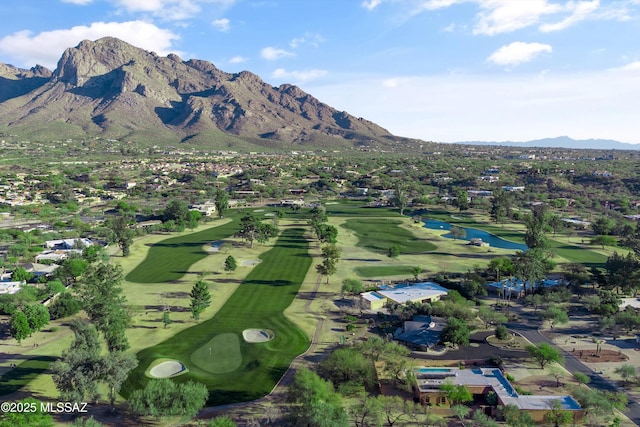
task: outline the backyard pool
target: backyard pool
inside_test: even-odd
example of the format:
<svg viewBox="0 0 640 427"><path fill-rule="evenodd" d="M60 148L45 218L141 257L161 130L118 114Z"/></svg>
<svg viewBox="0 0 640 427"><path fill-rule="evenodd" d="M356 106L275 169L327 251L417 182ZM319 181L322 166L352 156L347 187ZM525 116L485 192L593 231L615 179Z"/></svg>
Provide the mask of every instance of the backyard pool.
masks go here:
<svg viewBox="0 0 640 427"><path fill-rule="evenodd" d="M506 240L484 231L477 229L465 227L460 227L466 232L466 236L460 239L470 241L471 239L478 238L487 243L492 247L504 249L526 251L527 247L525 244L518 243ZM437 220L430 219L423 221L424 227L436 230L449 230L452 228L452 224ZM454 238L451 233L443 234L443 237L450 238Z"/></svg>

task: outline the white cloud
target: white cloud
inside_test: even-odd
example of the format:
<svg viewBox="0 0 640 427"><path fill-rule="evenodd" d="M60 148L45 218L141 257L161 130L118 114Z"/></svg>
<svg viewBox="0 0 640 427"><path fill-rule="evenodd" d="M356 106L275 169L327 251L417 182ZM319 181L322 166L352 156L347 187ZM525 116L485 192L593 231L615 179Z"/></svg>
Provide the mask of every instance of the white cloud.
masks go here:
<svg viewBox="0 0 640 427"><path fill-rule="evenodd" d="M622 67L613 70L628 71L640 71L640 61L635 61L633 62L628 64Z"/></svg>
<svg viewBox="0 0 640 427"><path fill-rule="evenodd" d="M285 50L272 47L266 47L261 50L261 58L271 61L277 60L282 58L295 55L293 53Z"/></svg>
<svg viewBox="0 0 640 427"><path fill-rule="evenodd" d="M321 34L308 32L301 37L295 38L290 41L289 46L294 49L295 49L303 45L309 45L313 47L317 47L321 44L325 42L326 40Z"/></svg>
<svg viewBox="0 0 640 427"><path fill-rule="evenodd" d="M367 9L370 10L372 10L379 6L379 5L383 3L384 0L365 0L362 2L362 6Z"/></svg>
<svg viewBox="0 0 640 427"><path fill-rule="evenodd" d="M233 64L237 64L244 63L249 61L249 58L244 57L240 56L233 56L229 61L229 63Z"/></svg>
<svg viewBox="0 0 640 427"><path fill-rule="evenodd" d="M16 66L30 67L38 63L49 68L54 68L66 48L75 46L84 39L93 40L108 36L119 38L137 47L156 52L161 55L165 55L171 52L179 53L172 49L172 43L180 37L169 30L163 29L149 23L140 21L130 21L126 22L95 22L88 26L78 26L67 29L53 30L35 34L29 31L20 31L4 37L0 41L0 53L11 56L17 60Z"/></svg>
<svg viewBox="0 0 640 427"><path fill-rule="evenodd" d="M120 9L129 13L147 13L151 15L165 20L176 21L186 20L199 14L204 6L213 6L223 10L233 5L238 0L109 0L113 3Z"/></svg>
<svg viewBox="0 0 640 427"><path fill-rule="evenodd" d="M272 74L272 78L283 79L291 79L297 82L304 82L320 78L325 76L329 73L325 70L316 69L302 70L298 70L288 71L283 68L277 68Z"/></svg>
<svg viewBox="0 0 640 427"><path fill-rule="evenodd" d="M482 10L477 16L477 23L473 31L474 34L493 35L510 32L533 25L537 24L543 16L557 13L563 10L559 4L552 4L545 0L528 0L524 1L502 0L478 0L480 6Z"/></svg>
<svg viewBox="0 0 640 427"><path fill-rule="evenodd" d="M593 15L595 11L600 7L600 0L594 0L592 1L582 1L574 3L572 1L568 6L573 9L570 16L558 22L551 24L544 24L539 27L542 32L550 32L563 30L579 22L588 18Z"/></svg>
<svg viewBox="0 0 640 427"><path fill-rule="evenodd" d="M599 138L615 139L625 142L640 143L640 135L637 131L637 118L640 114L640 74L619 69L585 73L560 74L498 75L494 76L461 74L418 77L395 77L398 84L389 89L388 83L394 77L356 76L343 76L334 84L317 83L305 86L305 90L329 105L375 122L397 135L444 142L483 140L488 141L523 141L565 135L578 139Z"/></svg>
<svg viewBox="0 0 640 427"><path fill-rule="evenodd" d="M226 18L222 18L213 21L212 24L215 28L219 30L219 31L226 32L230 30L230 20Z"/></svg>
<svg viewBox="0 0 640 427"><path fill-rule="evenodd" d="M524 63L529 62L542 53L552 53L552 48L549 44L536 43L514 42L500 48L490 55L486 61L499 65L515 66Z"/></svg>

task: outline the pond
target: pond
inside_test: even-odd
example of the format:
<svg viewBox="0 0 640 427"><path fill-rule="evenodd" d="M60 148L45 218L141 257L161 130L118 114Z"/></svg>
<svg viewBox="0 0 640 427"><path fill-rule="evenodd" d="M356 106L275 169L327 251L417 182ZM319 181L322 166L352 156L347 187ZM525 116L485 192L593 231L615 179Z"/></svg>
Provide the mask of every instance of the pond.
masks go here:
<svg viewBox="0 0 640 427"><path fill-rule="evenodd" d="M484 242L488 243L492 247L511 250L518 250L525 251L528 247L524 244L518 243L506 240L484 231L477 229L458 226L466 232L466 236L460 240L469 240L476 238L480 238ZM449 230L452 228L452 224L437 220L430 219L423 221L424 227L436 230ZM443 237L450 238L454 238L451 233L443 234Z"/></svg>

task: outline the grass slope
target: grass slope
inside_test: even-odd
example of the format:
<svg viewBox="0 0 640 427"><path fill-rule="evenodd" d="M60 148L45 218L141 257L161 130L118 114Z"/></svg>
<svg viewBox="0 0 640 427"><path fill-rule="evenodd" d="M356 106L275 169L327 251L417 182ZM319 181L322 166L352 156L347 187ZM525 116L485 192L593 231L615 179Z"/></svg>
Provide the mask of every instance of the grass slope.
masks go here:
<svg viewBox="0 0 640 427"><path fill-rule="evenodd" d="M146 259L125 277L127 281L139 283L158 283L178 280L187 272L190 266L208 255L203 249L203 245L226 238L238 231L238 221L233 221L220 226L209 228L197 233L192 233L164 240L154 244L150 249Z"/></svg>
<svg viewBox="0 0 640 427"><path fill-rule="evenodd" d="M400 227L403 221L386 218L358 218L356 219L349 219L345 222L344 227L355 232L358 238L357 245L368 249L375 252L386 253L391 246L397 246L401 254L417 254L432 251L436 249L435 245L423 239L417 237L410 231Z"/></svg>
<svg viewBox="0 0 640 427"><path fill-rule="evenodd" d="M198 324L153 347L145 349L137 354L140 364L131 374L123 387L123 393L126 397L132 390L143 387L149 379L143 373L156 358L169 358L179 360L189 369L189 373L176 378L176 382L183 382L191 379L206 384L210 391L208 404L217 405L253 400L268 394L282 376L294 358L306 350L311 342L306 334L284 316L283 312L293 301L311 264L311 258L308 252L308 243L304 236L304 228L289 228L284 230L272 249L260 256L262 262L254 268L213 318ZM266 328L274 331L276 337L270 342L249 344L241 340L242 365L236 370L226 374L213 374L197 367L191 360L192 354L217 335L231 333L242 337L242 331L248 328Z"/></svg>
<svg viewBox="0 0 640 427"><path fill-rule="evenodd" d="M36 356L21 363L16 367L1 377L0 384L0 395L6 395L17 391L48 370L50 363L54 362L57 358L50 356Z"/></svg>

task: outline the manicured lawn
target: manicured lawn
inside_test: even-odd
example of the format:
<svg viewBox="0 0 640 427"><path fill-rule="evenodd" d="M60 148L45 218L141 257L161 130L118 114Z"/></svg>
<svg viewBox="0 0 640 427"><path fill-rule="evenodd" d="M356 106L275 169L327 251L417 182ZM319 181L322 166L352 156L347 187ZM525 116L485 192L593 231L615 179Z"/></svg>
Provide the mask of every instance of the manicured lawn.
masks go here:
<svg viewBox="0 0 640 427"><path fill-rule="evenodd" d="M406 275L408 278L412 276L412 272L413 266L403 265L399 265L395 266L367 266L357 267L353 269L360 277L367 278L373 277L396 276Z"/></svg>
<svg viewBox="0 0 640 427"><path fill-rule="evenodd" d="M344 227L355 232L358 239L357 245L375 252L386 253L391 246L397 246L401 254L416 254L425 253L436 249L435 245L423 239L417 237L410 231L400 227L403 221L399 220L386 218L367 218L366 217L349 219L345 222Z"/></svg>
<svg viewBox="0 0 640 427"><path fill-rule="evenodd" d="M238 221L233 221L223 225L206 229L200 232L187 234L169 239L153 244L145 260L126 276L127 281L139 283L159 283L172 281L180 279L188 270L191 265L209 255L202 249L203 245L209 244L214 241L225 239L238 231Z"/></svg>
<svg viewBox="0 0 640 427"><path fill-rule="evenodd" d="M390 207L371 207L367 206L365 201L353 201L341 200L339 201L328 201L323 203L326 210L327 215L336 217L340 216L357 217L361 216L374 217L400 217L398 209Z"/></svg>
<svg viewBox="0 0 640 427"><path fill-rule="evenodd" d="M5 395L10 394L19 390L40 375L45 373L49 367L50 363L54 362L57 358L49 356L36 356L21 363L15 368L11 370L1 377L0 378L0 395Z"/></svg>
<svg viewBox="0 0 640 427"><path fill-rule="evenodd" d="M209 405L218 405L257 399L269 393L287 369L293 359L308 348L310 341L306 334L284 316L283 312L293 301L311 264L311 258L308 252L309 243L304 237L304 228L291 227L284 230L272 249L260 256L262 263L258 264L212 318L180 332L171 338L155 346L143 350L137 354L140 364L131 374L123 387L123 393L126 397L135 389L143 387L149 379L144 374L149 365L157 358L167 358L179 360L189 369L188 373L175 378L177 382L193 380L206 384L210 391ZM239 369L226 373L214 374L193 364L192 356L201 362L208 354L208 344L213 338L223 334L236 334L239 338L241 361ZM273 340L262 343L247 343L242 338L242 331L249 328L270 329L276 334Z"/></svg>
<svg viewBox="0 0 640 427"><path fill-rule="evenodd" d="M192 353L191 360L197 366L206 371L216 374L232 372L239 368L242 363L242 357L240 349L240 342L241 338L236 334L230 333L219 334Z"/></svg>

